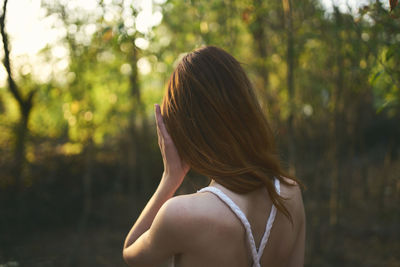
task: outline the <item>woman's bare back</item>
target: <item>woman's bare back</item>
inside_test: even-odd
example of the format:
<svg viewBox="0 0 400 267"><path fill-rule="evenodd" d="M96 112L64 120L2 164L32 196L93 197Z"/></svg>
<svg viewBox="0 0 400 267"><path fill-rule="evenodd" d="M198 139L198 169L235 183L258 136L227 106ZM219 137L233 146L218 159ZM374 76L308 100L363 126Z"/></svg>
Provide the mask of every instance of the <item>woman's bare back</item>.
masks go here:
<svg viewBox="0 0 400 267"><path fill-rule="evenodd" d="M212 193L205 192L175 197L174 200L182 215L188 217L187 222L181 231L187 231L187 240L186 251L175 256L175 266L211 266L251 266L253 261L247 239L244 226L228 206ZM304 256L305 230L305 218L301 192L298 186L289 186L281 184L281 195L286 198L285 204L293 219L293 226L283 214L278 211L266 246L260 260L261 266L303 266ZM219 189L229 197L243 211L251 226L256 246L259 247L272 207L272 203L265 188L260 189L244 195L237 194L216 183L210 185Z"/></svg>

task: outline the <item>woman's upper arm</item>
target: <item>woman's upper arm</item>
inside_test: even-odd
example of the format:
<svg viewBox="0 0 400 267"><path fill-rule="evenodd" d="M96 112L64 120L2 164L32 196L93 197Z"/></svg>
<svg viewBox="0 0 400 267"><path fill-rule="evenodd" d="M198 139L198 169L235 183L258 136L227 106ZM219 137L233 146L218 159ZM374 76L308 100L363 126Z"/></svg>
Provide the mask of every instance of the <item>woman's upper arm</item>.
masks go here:
<svg viewBox="0 0 400 267"><path fill-rule="evenodd" d="M130 266L154 266L164 261L178 253L182 253L186 245L186 243L188 237L187 226L188 224L183 221L188 219L187 209L183 206L181 202L175 198L172 198L163 205L157 214L150 228L144 233L130 246L123 251L123 257L126 263Z"/></svg>
<svg viewBox="0 0 400 267"><path fill-rule="evenodd" d="M288 266L291 267L300 267L304 266L305 247L306 229L306 220L304 206L302 198L301 191L298 187L297 189L296 200L296 205L297 213L299 224L298 232L297 236L291 256L289 262Z"/></svg>

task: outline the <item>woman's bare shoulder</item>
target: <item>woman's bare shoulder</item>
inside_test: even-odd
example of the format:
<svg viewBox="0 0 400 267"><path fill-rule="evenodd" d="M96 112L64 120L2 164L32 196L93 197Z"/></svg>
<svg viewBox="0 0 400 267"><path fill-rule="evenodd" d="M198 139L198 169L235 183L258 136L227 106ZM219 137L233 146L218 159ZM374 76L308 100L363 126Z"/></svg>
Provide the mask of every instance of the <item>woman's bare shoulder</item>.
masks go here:
<svg viewBox="0 0 400 267"><path fill-rule="evenodd" d="M281 188L282 196L286 198L297 198L301 197L301 186L294 180L284 177L282 177L282 178L286 184L282 183L281 184Z"/></svg>
<svg viewBox="0 0 400 267"><path fill-rule="evenodd" d="M289 184L285 184L281 183L281 196L286 199L285 200L284 202L289 210L289 212L299 219L301 221L303 221L305 216L304 211L304 207L301 186L295 181L291 179L287 178L282 178Z"/></svg>
<svg viewBox="0 0 400 267"><path fill-rule="evenodd" d="M166 211L172 216L185 222L194 220L203 219L203 220L212 218L213 213L218 211L218 205L215 205L215 200L213 196L209 194L194 193L190 194L176 196L170 199L164 204Z"/></svg>
<svg viewBox="0 0 400 267"><path fill-rule="evenodd" d="M218 220L220 217L217 206L210 195L211 194L204 194L196 193L194 194L182 195L174 197L165 202L157 215L164 226L163 228L173 236L174 240L178 241L186 249L191 250L191 248L196 247L196 242L199 238L199 233L206 234L211 226L215 227L222 222Z"/></svg>

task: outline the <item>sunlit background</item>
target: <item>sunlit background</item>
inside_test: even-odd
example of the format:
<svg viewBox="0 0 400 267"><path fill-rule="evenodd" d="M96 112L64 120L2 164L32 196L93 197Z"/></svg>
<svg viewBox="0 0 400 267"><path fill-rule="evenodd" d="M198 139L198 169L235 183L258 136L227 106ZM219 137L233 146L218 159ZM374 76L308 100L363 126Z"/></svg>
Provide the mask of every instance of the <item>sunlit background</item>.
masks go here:
<svg viewBox="0 0 400 267"><path fill-rule="evenodd" d="M28 62L32 65L40 65L40 71L36 68L25 68L23 73L32 72L37 80L45 82L50 79L49 74L52 70L55 71L64 69L69 65L66 59L67 49L61 44L54 46L52 53L55 59L64 59L55 64L39 57L38 52L48 45L52 46L58 43L61 39L65 37L66 31L57 21L55 17L47 17L45 9L41 7L41 0L19 0L17 1L10 1L9 6L7 27L11 40L14 63L16 68L21 67ZM121 0L126 7L133 5L139 12L137 17L133 18L131 13L127 12L122 14L125 25L144 34L148 34L153 28L161 23L162 19L162 11L156 6L164 4L165 0L151 1L141 0L143 1ZM90 20L96 21L99 16L103 16L106 21L113 22L115 17L119 11L110 9L104 14L99 10L98 0L87 0L83 1L73 0L68 1L59 1L66 5L71 11L76 10L90 15ZM337 5L342 12L351 12L356 14L359 7L371 2L367 0L320 0L327 12L332 12L332 8L333 4ZM95 24L88 24L84 30L85 35L82 33L82 43L86 35L89 36L97 30ZM6 80L6 73L4 67L1 65L0 80L0 84L4 87ZM148 41L140 37L136 44L142 49L148 48ZM149 64L143 63L138 66L143 74L148 74L150 70ZM109 0L103 1L106 5L113 2ZM382 1L387 8L389 5L388 1ZM46 71L41 71L43 67Z"/></svg>
<svg viewBox="0 0 400 267"><path fill-rule="evenodd" d="M63 45L61 40L65 37L67 33L65 27L63 27L55 16L47 16L46 9L42 7L41 0L20 0L16 1L10 1L8 9L7 29L10 36L14 62L16 68L20 68L27 63L31 65L40 66L40 70L37 68L25 68L23 73L33 73L35 78L42 82L49 82L51 71L60 71L65 70L68 66L67 56L68 54L67 48ZM130 27L132 31L138 31L144 35L149 34L153 27L159 25L162 19L162 14L160 8L155 8L152 1L121 1L126 8L132 5L139 11L138 15L135 19L130 12L124 12L121 14L126 27ZM60 1L71 12L76 12L78 16L84 16L88 15L88 22L93 21L93 24L87 24L80 35L80 42L84 43L90 42L90 36L98 30L95 23L99 18L99 16L103 16L105 21L111 23L115 21L115 17L119 15L120 10L109 8L104 15L96 0L72 1ZM37 54L47 46L52 46L52 54L54 58L53 62L43 59ZM143 38L138 38L137 45L141 48L146 49L148 45L148 41ZM2 86L6 81L6 73L4 67L1 65L0 80ZM148 67L142 64L140 69L146 74L149 72ZM165 0L154 1L155 4L163 4ZM113 1L104 1L105 6Z"/></svg>
<svg viewBox="0 0 400 267"><path fill-rule="evenodd" d="M307 217L307 244L305 266L400 266L400 101L400 7L391 7L388 0L293 0L271 1L243 0L152 0L133 1L123 0L8 0L5 25L9 45L13 91L5 64L0 64L0 267L17 266L124 266L121 256L122 243L127 232L157 185L163 168L157 142L152 104L161 102L166 82L177 63L184 54L198 47L210 44L220 46L235 56L243 65L253 84L261 105L274 130L284 166L305 183L306 189L303 194ZM208 183L208 179L191 171L177 194L191 193ZM4 40L1 36L0 59L5 59ZM3 15L4 0L0 0L0 15Z"/></svg>

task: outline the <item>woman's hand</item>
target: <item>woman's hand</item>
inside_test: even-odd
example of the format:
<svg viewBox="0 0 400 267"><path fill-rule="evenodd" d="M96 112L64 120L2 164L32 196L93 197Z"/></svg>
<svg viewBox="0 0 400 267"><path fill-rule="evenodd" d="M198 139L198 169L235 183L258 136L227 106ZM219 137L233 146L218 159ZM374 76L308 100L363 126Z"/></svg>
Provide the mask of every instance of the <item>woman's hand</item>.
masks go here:
<svg viewBox="0 0 400 267"><path fill-rule="evenodd" d="M163 179L166 179L168 183L172 183L173 186L177 188L180 186L185 176L190 169L189 165L180 158L174 143L171 137L167 131L161 114L160 106L157 104L155 104L155 114L157 126L158 142L162 156L164 165L164 170Z"/></svg>

